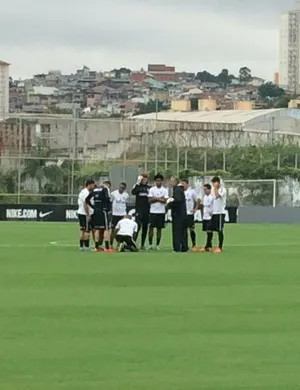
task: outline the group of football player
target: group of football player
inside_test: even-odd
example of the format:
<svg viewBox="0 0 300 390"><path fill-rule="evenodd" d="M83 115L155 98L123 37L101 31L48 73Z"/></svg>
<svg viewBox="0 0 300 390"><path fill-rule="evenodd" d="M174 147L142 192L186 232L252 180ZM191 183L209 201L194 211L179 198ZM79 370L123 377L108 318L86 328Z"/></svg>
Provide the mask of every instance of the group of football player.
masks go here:
<svg viewBox="0 0 300 390"><path fill-rule="evenodd" d="M149 184L147 174L138 175L138 179L131 192L135 199L135 210L134 219L128 212L130 196L128 192L126 183L122 182L117 190L111 191L111 181L105 181L100 185L95 185L94 180L88 180L78 196L78 217L80 229L80 251L90 251L90 234L92 234L94 245L93 252L111 252L117 250L124 252L136 252L140 250L159 250L163 231L166 225L166 213L173 195L169 196L169 191L164 185L164 177L160 174L155 175L153 186ZM186 216L184 224L189 232L192 251L211 252L221 252L223 248L224 235L223 230L225 218L226 190L218 177L213 177L211 182L204 185L202 196L198 196L195 190L189 186L189 181L185 179L179 181L178 185L183 189L185 197ZM206 235L206 244L200 247L196 246L196 233L194 215L200 208L202 215L202 229ZM218 236L218 245L213 249L213 235L215 231ZM139 249L136 242L139 234L141 237ZM147 236L149 245L146 247Z"/></svg>

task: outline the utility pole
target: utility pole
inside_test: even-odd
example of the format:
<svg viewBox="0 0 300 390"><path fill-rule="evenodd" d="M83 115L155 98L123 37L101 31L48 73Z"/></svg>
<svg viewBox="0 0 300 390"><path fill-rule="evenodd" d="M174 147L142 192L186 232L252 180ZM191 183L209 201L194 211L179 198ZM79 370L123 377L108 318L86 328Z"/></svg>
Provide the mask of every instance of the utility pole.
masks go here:
<svg viewBox="0 0 300 390"><path fill-rule="evenodd" d="M155 173L157 173L158 169L158 131L157 127L158 115L158 89L156 86L156 107L155 124Z"/></svg>
<svg viewBox="0 0 300 390"><path fill-rule="evenodd" d="M72 131L74 135L73 144L72 156L71 171L71 204L73 204L74 200L74 186L75 166L75 160L77 159L78 153L78 133L76 111L74 99L74 93L73 96L73 122Z"/></svg>
<svg viewBox="0 0 300 390"><path fill-rule="evenodd" d="M19 127L18 125L19 134L18 155L19 153L18 160L18 197L17 195L18 204L20 204L21 198L21 163L22 145L22 141L21 137L22 129L22 118L20 115L19 120Z"/></svg>

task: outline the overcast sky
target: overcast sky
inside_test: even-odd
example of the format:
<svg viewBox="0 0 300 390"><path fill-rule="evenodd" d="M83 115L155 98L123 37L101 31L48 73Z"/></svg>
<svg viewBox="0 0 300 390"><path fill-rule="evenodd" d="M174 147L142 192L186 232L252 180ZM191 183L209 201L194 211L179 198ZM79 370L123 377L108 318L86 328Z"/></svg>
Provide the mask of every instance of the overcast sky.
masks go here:
<svg viewBox="0 0 300 390"><path fill-rule="evenodd" d="M163 63L176 66L177 70L197 71L205 69L217 73L224 67L235 73L240 67L245 65L252 69L252 74L273 80L273 73L278 70L278 23L280 12L293 6L294 0L251 0L251 2L238 0L53 0L0 0L0 59L12 62L11 73L13 77L28 77L35 73L45 72L51 69L61 69L64 73L71 72L86 65L95 70L104 70L124 66L134 69L146 67L148 63Z"/></svg>

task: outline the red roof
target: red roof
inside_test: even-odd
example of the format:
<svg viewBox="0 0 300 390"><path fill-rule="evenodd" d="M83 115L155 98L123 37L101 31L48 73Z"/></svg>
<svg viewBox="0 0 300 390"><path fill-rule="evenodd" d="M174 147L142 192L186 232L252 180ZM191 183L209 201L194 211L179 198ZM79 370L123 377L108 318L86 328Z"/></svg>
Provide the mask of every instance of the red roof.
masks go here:
<svg viewBox="0 0 300 390"><path fill-rule="evenodd" d="M171 66L167 66L163 64L149 64L148 67L148 71L151 72L151 71L156 72L175 72L175 67Z"/></svg>

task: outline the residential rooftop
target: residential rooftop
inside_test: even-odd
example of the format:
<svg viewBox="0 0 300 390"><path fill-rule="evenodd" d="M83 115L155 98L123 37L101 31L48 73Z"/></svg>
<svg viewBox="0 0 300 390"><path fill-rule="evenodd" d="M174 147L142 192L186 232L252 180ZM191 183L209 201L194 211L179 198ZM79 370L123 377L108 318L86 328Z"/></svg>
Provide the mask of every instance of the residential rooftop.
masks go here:
<svg viewBox="0 0 300 390"><path fill-rule="evenodd" d="M277 113L282 109L263 109L261 110L228 110L206 111L179 112L167 111L162 111L157 114L157 120L161 121L180 122L208 123L216 123L241 124L246 123L254 119ZM156 120L156 113L143 114L134 117L131 119L142 120Z"/></svg>

